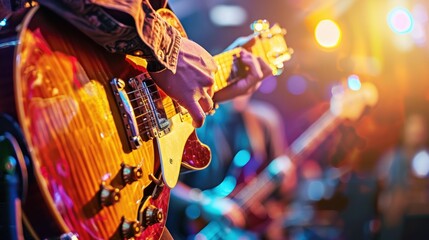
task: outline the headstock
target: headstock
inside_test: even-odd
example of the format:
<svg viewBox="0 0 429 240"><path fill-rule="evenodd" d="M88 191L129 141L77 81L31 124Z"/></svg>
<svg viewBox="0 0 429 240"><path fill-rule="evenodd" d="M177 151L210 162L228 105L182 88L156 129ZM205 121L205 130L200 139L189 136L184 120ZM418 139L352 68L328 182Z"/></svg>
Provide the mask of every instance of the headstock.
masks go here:
<svg viewBox="0 0 429 240"><path fill-rule="evenodd" d="M378 91L374 84L369 82L363 82L359 90L353 90L345 86L341 85L333 87L332 92L332 97L330 103L330 111L335 115L340 118L352 120L356 120L362 115L364 111L367 106L372 107L377 103L378 99Z"/></svg>
<svg viewBox="0 0 429 240"><path fill-rule="evenodd" d="M271 67L273 71L273 75L279 75L282 73L284 66L284 62L290 60L294 49L288 48L284 37L286 33L286 29L281 28L277 23L270 27L269 21L263 20L258 20L251 24L251 28L254 32L254 37L255 41L251 45L251 52L258 56L263 58Z"/></svg>

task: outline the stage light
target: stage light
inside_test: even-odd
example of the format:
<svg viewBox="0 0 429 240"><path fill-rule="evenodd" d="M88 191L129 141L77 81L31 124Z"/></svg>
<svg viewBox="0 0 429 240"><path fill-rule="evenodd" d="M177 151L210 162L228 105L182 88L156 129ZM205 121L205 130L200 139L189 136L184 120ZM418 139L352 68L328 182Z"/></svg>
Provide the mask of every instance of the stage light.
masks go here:
<svg viewBox="0 0 429 240"><path fill-rule="evenodd" d="M292 75L287 81L287 88L290 93L294 95L300 95L304 93L306 91L307 87L307 81L303 76L297 75Z"/></svg>
<svg viewBox="0 0 429 240"><path fill-rule="evenodd" d="M348 81L347 81L349 89L356 91L359 91L361 88L361 83L359 77L356 75L351 75L348 77Z"/></svg>
<svg viewBox="0 0 429 240"><path fill-rule="evenodd" d="M414 24L414 20L411 14L407 9L402 7L400 7L393 9L388 15L388 24L391 29L396 33L401 34L405 34L411 32L413 29Z"/></svg>
<svg viewBox="0 0 429 240"><path fill-rule="evenodd" d="M228 26L238 26L242 25L246 22L247 18L247 13L245 9L240 6L228 5L217 5L211 9L209 15L212 22L216 25L225 27Z"/></svg>
<svg viewBox="0 0 429 240"><path fill-rule="evenodd" d="M417 153L413 159L412 162L412 169L414 173L417 177L424 177L428 176L429 172L429 155L427 151L422 151L418 153Z"/></svg>
<svg viewBox="0 0 429 240"><path fill-rule="evenodd" d="M315 29L315 37L318 44L325 48L331 48L336 47L339 43L341 39L341 31L338 25L332 20L326 19L327 20L323 20L318 23Z"/></svg>

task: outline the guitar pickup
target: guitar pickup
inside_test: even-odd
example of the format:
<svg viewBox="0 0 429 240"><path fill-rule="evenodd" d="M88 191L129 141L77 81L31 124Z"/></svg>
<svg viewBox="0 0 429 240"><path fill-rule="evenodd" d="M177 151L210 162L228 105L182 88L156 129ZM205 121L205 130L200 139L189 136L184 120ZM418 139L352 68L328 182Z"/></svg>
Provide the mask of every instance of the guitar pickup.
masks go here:
<svg viewBox="0 0 429 240"><path fill-rule="evenodd" d="M139 129L137 123L136 118L133 107L126 91L125 90L126 83L121 79L115 78L111 81L111 85L115 98L125 129L131 148L135 149L139 148L142 144L142 139L140 136Z"/></svg>

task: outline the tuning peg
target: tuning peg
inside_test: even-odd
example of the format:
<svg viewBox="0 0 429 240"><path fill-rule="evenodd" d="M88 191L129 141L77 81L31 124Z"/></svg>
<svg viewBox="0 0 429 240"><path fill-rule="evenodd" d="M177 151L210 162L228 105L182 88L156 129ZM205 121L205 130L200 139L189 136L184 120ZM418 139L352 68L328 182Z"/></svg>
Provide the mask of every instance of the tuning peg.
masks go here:
<svg viewBox="0 0 429 240"><path fill-rule="evenodd" d="M253 22L250 27L252 31L254 31L256 33L265 32L263 31L268 31L270 27L270 23L266 20L257 20Z"/></svg>

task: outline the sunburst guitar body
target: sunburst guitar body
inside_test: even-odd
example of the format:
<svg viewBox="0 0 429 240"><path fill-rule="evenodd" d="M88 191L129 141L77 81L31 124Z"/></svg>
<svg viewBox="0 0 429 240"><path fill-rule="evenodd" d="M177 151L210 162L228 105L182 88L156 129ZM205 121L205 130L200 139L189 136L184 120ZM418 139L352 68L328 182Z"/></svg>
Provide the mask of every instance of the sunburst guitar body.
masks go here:
<svg viewBox="0 0 429 240"><path fill-rule="evenodd" d="M57 237L63 233L75 233L82 239L159 239L164 229L168 207L170 188L174 186L182 168L196 170L204 168L210 161L210 150L198 140L188 113L158 88L137 59L107 52L60 17L43 8L36 7L26 11L21 20L18 14L11 18L16 24L11 23L0 30L0 58L2 62L0 77L0 113L10 114L18 121L29 150L31 161L32 176L23 206L24 219L35 238ZM257 51L271 63L274 71L279 72L281 62L288 59L290 55L283 38L284 33L279 27L273 35L272 29L268 39L261 33L256 33L249 50L265 48ZM219 90L233 82L237 76L235 60L240 52L238 48L215 57L219 64L215 89ZM175 18L166 10L160 13L170 22ZM274 43L278 46L274 55L270 46Z"/></svg>

